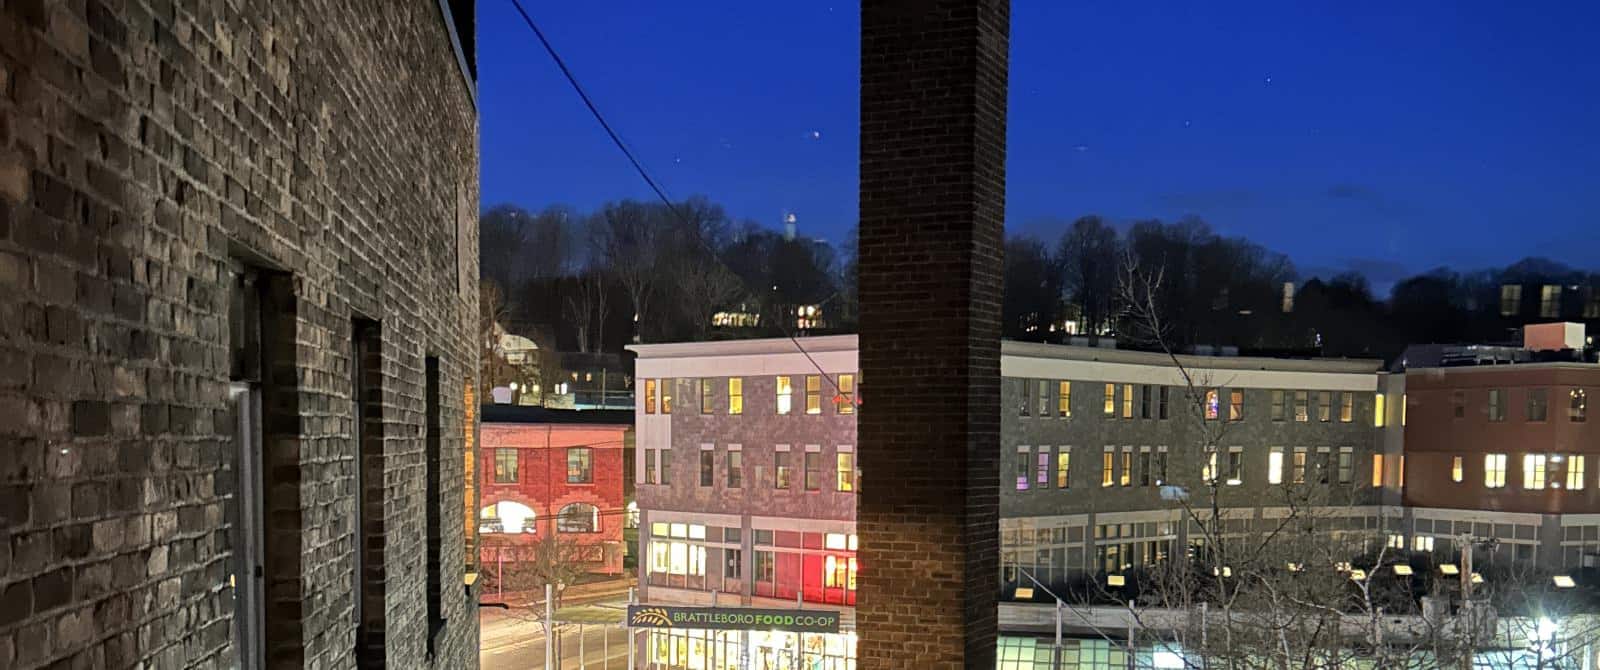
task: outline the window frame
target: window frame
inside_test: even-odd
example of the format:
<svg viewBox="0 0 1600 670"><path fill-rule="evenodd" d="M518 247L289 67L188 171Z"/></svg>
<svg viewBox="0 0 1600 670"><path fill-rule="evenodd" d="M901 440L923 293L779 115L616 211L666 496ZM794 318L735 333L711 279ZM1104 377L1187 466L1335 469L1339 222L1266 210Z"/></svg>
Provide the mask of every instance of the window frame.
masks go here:
<svg viewBox="0 0 1600 670"><path fill-rule="evenodd" d="M566 448L567 471L566 478L566 484L594 484L593 469L593 448L586 446L573 446ZM578 470L574 470L574 456L578 456Z"/></svg>
<svg viewBox="0 0 1600 670"><path fill-rule="evenodd" d="M520 450L516 448L499 447L494 449L494 463L493 484L514 484L520 482ZM509 476L504 475L503 470L505 466L501 459L509 455Z"/></svg>

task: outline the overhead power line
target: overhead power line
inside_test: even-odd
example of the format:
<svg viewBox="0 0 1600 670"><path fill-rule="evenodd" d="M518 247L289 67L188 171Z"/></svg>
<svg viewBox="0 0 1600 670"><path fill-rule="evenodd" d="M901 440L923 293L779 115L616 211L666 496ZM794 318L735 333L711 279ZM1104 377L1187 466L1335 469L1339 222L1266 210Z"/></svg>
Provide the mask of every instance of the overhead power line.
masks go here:
<svg viewBox="0 0 1600 670"><path fill-rule="evenodd" d="M628 160L638 174L681 224L692 225L689 220L667 194L662 186L652 176L607 120L550 41L518 0L509 0L591 114L617 148ZM844 395L834 378L824 371L814 357L806 350L786 324L784 316L780 314L775 319L780 331L832 387L836 398L844 399ZM697 239L706 246L712 260L720 265L733 276L745 280L725 264L707 241L697 235ZM759 298L761 291L751 290L751 294ZM752 288L745 281L747 290Z"/></svg>

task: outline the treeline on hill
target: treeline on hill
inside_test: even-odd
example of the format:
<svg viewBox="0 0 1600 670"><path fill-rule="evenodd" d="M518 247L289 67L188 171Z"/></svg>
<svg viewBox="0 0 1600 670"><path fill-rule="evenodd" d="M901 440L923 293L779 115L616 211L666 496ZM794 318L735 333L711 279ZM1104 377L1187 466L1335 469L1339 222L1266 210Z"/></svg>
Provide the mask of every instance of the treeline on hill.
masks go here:
<svg viewBox="0 0 1600 670"><path fill-rule="evenodd" d="M801 238L792 239L752 221L732 222L721 206L698 196L677 204L674 211L659 203L624 200L609 203L588 214L558 205L533 213L513 205L499 205L481 214L481 276L489 290L502 296L508 329L562 351L615 352L636 338L645 342L701 340L722 336L772 336L783 332L775 326L782 314L792 323L798 306L819 305L830 315L826 326L810 332L854 329L853 245L845 245L842 253L826 242ZM726 311L759 316L737 329L713 328L714 315Z"/></svg>
<svg viewBox="0 0 1600 670"><path fill-rule="evenodd" d="M1540 289L1553 284L1564 288L1559 318L1600 317L1600 301L1589 287L1600 286L1600 276L1541 259L1525 259L1506 268L1463 272L1441 267L1395 283L1388 297L1376 296L1366 278L1355 273L1305 278L1287 257L1242 238L1221 236L1196 217L1113 226L1095 215L1074 220L1055 241L1015 235L1006 240L1002 336L1015 340L1065 342L1074 334L1117 336L1121 322L1118 287L1130 264L1163 277L1157 298L1170 345L1234 346L1246 351L1393 358L1409 343L1507 342L1518 325L1543 319ZM498 296L509 329L559 351L615 352L634 340L653 342L781 335L780 318L794 330L797 307L821 305L821 323L807 332L854 332L857 312L854 233L840 247L798 235L795 239L752 221L733 222L720 205L698 196L678 204L675 213L660 203L620 200L586 213L555 205L534 213L513 205L498 205L481 216L481 273L487 287ZM713 325L717 312L760 315L732 327ZM1507 310L1501 286L1524 285L1514 309Z"/></svg>

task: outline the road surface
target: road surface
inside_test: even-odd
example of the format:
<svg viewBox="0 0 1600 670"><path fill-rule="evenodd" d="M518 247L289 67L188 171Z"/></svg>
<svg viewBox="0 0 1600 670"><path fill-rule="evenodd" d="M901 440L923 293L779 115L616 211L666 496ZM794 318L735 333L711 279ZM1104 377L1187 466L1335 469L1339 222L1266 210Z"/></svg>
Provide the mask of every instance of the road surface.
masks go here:
<svg viewBox="0 0 1600 670"><path fill-rule="evenodd" d="M511 610L485 608L480 611L480 663L483 670L543 670L545 657L545 637L540 620L543 609L519 607ZM553 670L625 670L627 666L626 632L619 626L588 624L582 626L581 656L579 626L575 624L565 624L559 629L558 664ZM599 603L622 608L625 600L618 600L612 603Z"/></svg>

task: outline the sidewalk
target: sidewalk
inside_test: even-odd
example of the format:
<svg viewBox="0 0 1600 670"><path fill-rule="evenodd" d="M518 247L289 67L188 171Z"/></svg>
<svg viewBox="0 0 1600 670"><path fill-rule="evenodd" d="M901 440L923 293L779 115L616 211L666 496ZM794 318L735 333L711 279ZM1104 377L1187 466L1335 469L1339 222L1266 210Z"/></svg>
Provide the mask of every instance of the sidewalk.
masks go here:
<svg viewBox="0 0 1600 670"><path fill-rule="evenodd" d="M624 597L635 584L635 578L630 576L575 585L567 588L560 598L561 605L570 605ZM503 602L513 607L529 607L543 604L544 594L542 590L534 591L506 591L502 597L495 589L486 588L480 595L480 602Z"/></svg>

